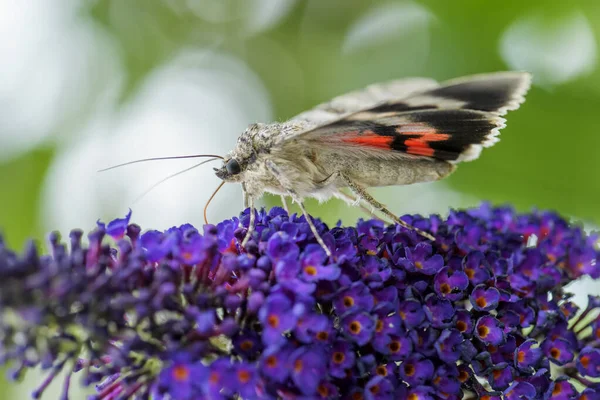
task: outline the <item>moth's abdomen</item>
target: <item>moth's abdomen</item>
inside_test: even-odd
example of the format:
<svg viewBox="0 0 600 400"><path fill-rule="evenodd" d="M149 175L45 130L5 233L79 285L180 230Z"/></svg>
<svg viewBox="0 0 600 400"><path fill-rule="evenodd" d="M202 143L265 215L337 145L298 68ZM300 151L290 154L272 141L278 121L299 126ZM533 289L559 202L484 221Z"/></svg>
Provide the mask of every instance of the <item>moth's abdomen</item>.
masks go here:
<svg viewBox="0 0 600 400"><path fill-rule="evenodd" d="M412 159L406 158L388 159L347 157L340 154L335 154L331 153L323 156L324 163L331 167L332 173L334 170L344 174L363 186L368 187L403 185L440 180L452 173L456 167L447 161L428 159Z"/></svg>

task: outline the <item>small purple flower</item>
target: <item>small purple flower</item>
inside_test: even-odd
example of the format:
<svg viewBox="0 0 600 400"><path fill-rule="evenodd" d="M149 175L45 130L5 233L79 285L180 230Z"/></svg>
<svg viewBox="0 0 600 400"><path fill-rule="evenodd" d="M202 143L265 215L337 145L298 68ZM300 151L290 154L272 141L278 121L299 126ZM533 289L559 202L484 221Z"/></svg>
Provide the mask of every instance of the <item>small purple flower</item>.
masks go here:
<svg viewBox="0 0 600 400"><path fill-rule="evenodd" d="M364 258L364 266L361 270L361 280L366 283L371 288L379 288L383 286L383 282L387 281L391 277L392 273L390 266L386 259L382 259L374 256L368 256Z"/></svg>
<svg viewBox="0 0 600 400"><path fill-rule="evenodd" d="M260 336L256 333L252 331L244 331L246 332L241 332L237 335L233 337L232 343L237 353L241 355L246 359L253 359L263 350L263 346L260 339Z"/></svg>
<svg viewBox="0 0 600 400"><path fill-rule="evenodd" d="M226 358L219 358L213 362L209 367L210 371L208 378L204 383L204 391L207 397L219 399L226 395L233 395L232 386L232 368L231 361Z"/></svg>
<svg viewBox="0 0 600 400"><path fill-rule="evenodd" d="M514 361L515 367L522 371L527 372L533 371L538 365L543 354L536 341L532 339L529 339L522 343L515 351Z"/></svg>
<svg viewBox="0 0 600 400"><path fill-rule="evenodd" d="M404 325L407 329L412 329L416 327L421 325L421 324L425 318L425 314L423 306L418 300L413 299L409 299L400 303L398 309L398 314L403 321Z"/></svg>
<svg viewBox="0 0 600 400"><path fill-rule="evenodd" d="M373 335L375 327L375 322L371 316L365 312L359 313L352 313L343 318L341 322L343 332L349 339L362 346L369 342L369 341Z"/></svg>
<svg viewBox="0 0 600 400"><path fill-rule="evenodd" d="M556 400L566 400L575 399L579 398L578 393L571 383L569 383L566 377L562 379L560 378L555 381L551 382L547 391L545 398Z"/></svg>
<svg viewBox="0 0 600 400"><path fill-rule="evenodd" d="M373 291L372 293L374 297L376 307L375 307L378 312L392 312L397 310L398 304L398 290L392 286L389 286L384 288Z"/></svg>
<svg viewBox="0 0 600 400"><path fill-rule="evenodd" d="M272 381L282 383L290 376L290 359L291 349L286 346L282 347L272 346L267 348L262 354L259 363L262 374Z"/></svg>
<svg viewBox="0 0 600 400"><path fill-rule="evenodd" d="M453 329L451 330L444 330L439 337L435 343L435 347L438 355L441 360L449 364L457 362L460 356L461 345L464 341L462 334L458 331Z"/></svg>
<svg viewBox="0 0 600 400"><path fill-rule="evenodd" d="M588 275L595 279L600 278L600 274L596 265L598 254L593 248L588 247L586 248L574 248L569 253L568 264L570 269L574 274L575 276Z"/></svg>
<svg viewBox="0 0 600 400"><path fill-rule="evenodd" d="M339 390L337 386L330 382L326 381L322 381L317 388L317 398L326 400L329 399L334 399L339 397Z"/></svg>
<svg viewBox="0 0 600 400"><path fill-rule="evenodd" d="M301 257L301 275L304 280L308 282L313 282L321 280L337 280L341 272L339 267L336 264L326 265L327 257L321 246L317 244L307 246L305 251Z"/></svg>
<svg viewBox="0 0 600 400"><path fill-rule="evenodd" d="M584 390L579 398L579 400L600 400L600 389L593 389L589 388Z"/></svg>
<svg viewBox="0 0 600 400"><path fill-rule="evenodd" d="M537 393L535 387L531 384L527 382L521 381L516 381L511 384L509 388L504 391L505 398L508 400L531 400L536 399Z"/></svg>
<svg viewBox="0 0 600 400"><path fill-rule="evenodd" d="M594 378L600 378L600 349L587 347L583 349L578 357L577 362L577 367L580 374Z"/></svg>
<svg viewBox="0 0 600 400"><path fill-rule="evenodd" d="M365 400L391 400L398 397L396 392L395 394L394 388L389 380L382 376L377 375L368 381L365 387Z"/></svg>
<svg viewBox="0 0 600 400"><path fill-rule="evenodd" d="M547 339L542 343L541 348L544 353L550 360L559 365L564 365L569 362L573 360L574 356L570 343L566 340L561 338L554 339L556 340Z"/></svg>
<svg viewBox="0 0 600 400"><path fill-rule="evenodd" d="M407 399L414 400L436 400L435 391L434 389L428 386L416 386L418 387L413 387L408 390L408 395Z"/></svg>
<svg viewBox="0 0 600 400"><path fill-rule="evenodd" d="M398 387L399 383L397 378L398 372L398 367L395 362L390 362L386 364L380 364L371 369L371 375L378 375L383 377L389 380L394 387Z"/></svg>
<svg viewBox="0 0 600 400"><path fill-rule="evenodd" d="M501 323L497 319L492 316L487 315L480 318L477 322L475 327L475 331L476 337L486 344L490 344L496 346L503 344L505 340L504 333L501 327Z"/></svg>
<svg viewBox="0 0 600 400"><path fill-rule="evenodd" d="M500 298L500 292L496 288L492 287L487 287L484 285L477 285L471 293L470 297L470 301L474 308L478 311L489 311L495 309L498 305Z"/></svg>
<svg viewBox="0 0 600 400"><path fill-rule="evenodd" d="M285 341L284 332L292 329L295 325L297 321L297 316L291 311L293 305L289 298L283 294L279 293L274 293L267 298L264 305L260 308L258 316L264 328L262 335L263 343L268 346L276 345Z"/></svg>
<svg viewBox="0 0 600 400"><path fill-rule="evenodd" d="M379 349L383 349L389 342L389 336L394 334L398 334L402 326L402 322L400 318L397 314L392 314L388 316L389 312L383 311L387 308L383 308L381 312L376 312L377 318L375 329L375 335L373 339L373 346Z"/></svg>
<svg viewBox="0 0 600 400"><path fill-rule="evenodd" d="M405 382L412 386L420 386L433 377L434 370L434 366L431 360L425 358L417 354L415 354L401 364L399 369L400 375Z"/></svg>
<svg viewBox="0 0 600 400"><path fill-rule="evenodd" d="M462 299L464 295L463 291L469 286L469 280L466 274L462 271L453 271L446 267L436 274L434 281L434 287L437 294L442 297L452 301Z"/></svg>
<svg viewBox="0 0 600 400"><path fill-rule="evenodd" d="M514 380L515 373L513 368L508 365L504 362L505 363L499 363L494 366L489 374L488 380L492 389L500 391L507 389Z"/></svg>
<svg viewBox="0 0 600 400"><path fill-rule="evenodd" d="M458 396L461 392L461 382L459 378L459 372L458 367L454 364L444 364L436 368L432 382L437 392L444 393L448 395L456 395Z"/></svg>
<svg viewBox="0 0 600 400"><path fill-rule="evenodd" d="M406 258L398 260L399 264L404 267L407 271L415 273L416 272L427 275L433 275L440 271L444 264L444 260L442 256L438 254L433 254L433 250L431 245L425 242L420 242L412 251L408 246L405 250L406 254Z"/></svg>
<svg viewBox="0 0 600 400"><path fill-rule="evenodd" d="M451 325L455 310L451 302L447 300L440 298L435 294L431 293L425 298L425 313L432 326L436 328L445 328Z"/></svg>
<svg viewBox="0 0 600 400"><path fill-rule="evenodd" d="M348 312L358 311L359 310L368 312L374 307L374 298L369 289L365 284L360 281L353 283L350 287L339 292L336 296L333 302L337 312L341 315Z"/></svg>
<svg viewBox="0 0 600 400"><path fill-rule="evenodd" d="M334 339L333 325L329 318L323 314L311 313L307 313L298 318L294 332L296 338L303 343L311 343L316 342L327 343Z"/></svg>
<svg viewBox="0 0 600 400"><path fill-rule="evenodd" d="M190 363L189 357L182 355L177 355L172 365L161 371L158 378L158 382L161 392L168 394L173 398L185 400L192 400L202 396L203 390L203 383L207 380L209 372L207 367L199 363Z"/></svg>
<svg viewBox="0 0 600 400"><path fill-rule="evenodd" d="M457 310L455 314L455 328L465 336L467 337L471 336L473 329L473 323L471 313L463 309L464 310Z"/></svg>
<svg viewBox="0 0 600 400"><path fill-rule="evenodd" d="M276 262L282 260L297 260L299 253L300 249L299 248L289 235L283 232L277 232L268 240L267 246L266 253L272 260Z"/></svg>
<svg viewBox="0 0 600 400"><path fill-rule="evenodd" d="M129 223L132 213L131 208L124 218L118 219L113 220L107 224L102 223L99 219L97 222L97 226L101 229L105 231L107 235L111 236L113 239L118 240L122 239L127 231L127 227Z"/></svg>
<svg viewBox="0 0 600 400"><path fill-rule="evenodd" d="M350 343L342 340L338 340L333 345L329 361L330 373L334 378L344 378L349 370L354 366L356 358L355 354Z"/></svg>
<svg viewBox="0 0 600 400"><path fill-rule="evenodd" d="M258 399L256 388L258 376L258 372L255 366L247 363L239 363L234 366L232 373L231 385L229 389L239 394L240 397L246 399Z"/></svg>
<svg viewBox="0 0 600 400"><path fill-rule="evenodd" d="M391 335L387 344L387 353L385 350L381 350L381 353L387 354L389 359L393 361L399 361L404 360L412 353L413 349L412 341L408 337L404 336L396 335Z"/></svg>
<svg viewBox="0 0 600 400"><path fill-rule="evenodd" d="M293 381L297 388L305 395L312 395L316 393L319 384L326 369L327 361L324 354L316 348L309 348L301 347L291 354L291 364L292 368L291 375Z"/></svg>
<svg viewBox="0 0 600 400"><path fill-rule="evenodd" d="M472 251L464 258L462 262L463 266L463 270L469 279L472 285L476 286L489 280L491 275L489 265L485 257L484 253L477 251Z"/></svg>

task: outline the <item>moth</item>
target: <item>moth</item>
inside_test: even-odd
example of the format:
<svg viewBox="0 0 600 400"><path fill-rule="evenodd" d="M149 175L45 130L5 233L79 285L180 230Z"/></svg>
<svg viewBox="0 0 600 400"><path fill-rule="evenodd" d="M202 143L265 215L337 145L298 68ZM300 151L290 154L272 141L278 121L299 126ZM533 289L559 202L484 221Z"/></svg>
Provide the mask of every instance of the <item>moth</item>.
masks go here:
<svg viewBox="0 0 600 400"><path fill-rule="evenodd" d="M113 167L144 161L163 159L205 157L209 159L180 172L176 175L208 162L222 159L222 167L213 169L222 182L209 199L204 209L205 222L207 206L225 182L241 183L245 207L250 207L250 223L241 246L247 245L255 227L255 201L266 192L281 196L284 208L288 210L286 197L298 204L317 241L329 257L331 252L322 239L304 206L303 199L312 197L322 201L334 197L353 205L358 205L377 218L377 211L390 220L434 241L433 235L408 225L367 192L368 187L402 185L439 180L451 174L458 163L478 158L483 148L497 143L500 129L505 127L504 115L522 104L531 82L531 75L525 72L498 72L464 77L441 83L425 78L410 78L377 84L337 97L285 122L251 124L241 135L233 150L224 157L217 155L198 155L154 158L135 161Z"/></svg>
<svg viewBox="0 0 600 400"><path fill-rule="evenodd" d="M408 225L368 193L366 188L395 185L402 185L439 180L451 174L458 163L478 158L483 147L489 147L498 141L499 130L505 127L504 113L519 108L530 86L531 76L524 72L501 72L464 77L448 81L441 84L426 78L410 78L378 84L337 97L282 123L252 124L240 136L235 147L223 160L223 165L215 170L217 176L225 182L236 182L242 185L245 207L250 207L250 224L242 244L243 247L251 237L255 222L255 200L267 192L281 196L284 207L287 211L286 196L298 204L317 241L328 255L332 253L324 243L306 211L303 200L312 197L322 201L334 197L352 204L369 206L364 208L373 215L377 211L394 221L432 240L431 235Z"/></svg>

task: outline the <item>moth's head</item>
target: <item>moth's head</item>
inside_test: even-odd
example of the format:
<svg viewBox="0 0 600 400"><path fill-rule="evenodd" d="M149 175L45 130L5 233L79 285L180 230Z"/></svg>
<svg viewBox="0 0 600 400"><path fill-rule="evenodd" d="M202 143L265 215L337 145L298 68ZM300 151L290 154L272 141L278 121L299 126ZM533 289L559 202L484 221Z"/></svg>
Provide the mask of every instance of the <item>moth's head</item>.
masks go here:
<svg viewBox="0 0 600 400"><path fill-rule="evenodd" d="M256 160L257 152L253 146L255 137L260 130L261 124L254 124L249 126L246 130L238 139L235 147L223 160L223 165L219 168L214 169L217 176L221 179L228 182L244 182L244 173L249 166Z"/></svg>

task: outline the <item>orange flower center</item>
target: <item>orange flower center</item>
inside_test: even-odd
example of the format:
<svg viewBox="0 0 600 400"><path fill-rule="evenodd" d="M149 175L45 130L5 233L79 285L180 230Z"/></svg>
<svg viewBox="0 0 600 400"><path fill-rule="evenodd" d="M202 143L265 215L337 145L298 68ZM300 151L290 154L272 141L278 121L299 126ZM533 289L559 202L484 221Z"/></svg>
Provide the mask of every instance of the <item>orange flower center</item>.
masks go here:
<svg viewBox="0 0 600 400"><path fill-rule="evenodd" d="M360 333L362 328L360 323L358 321L354 321L349 325L350 331L351 333L356 334Z"/></svg>
<svg viewBox="0 0 600 400"><path fill-rule="evenodd" d="M335 352L333 355L333 360L336 364L340 364L345 360L345 356L344 353L340 352Z"/></svg>
<svg viewBox="0 0 600 400"><path fill-rule="evenodd" d="M476 303L479 307L483 308L487 306L488 303L486 299L482 296L481 296L476 299Z"/></svg>
<svg viewBox="0 0 600 400"><path fill-rule="evenodd" d="M277 358L274 356L269 356L266 360L266 364L269 368L273 368L277 366L278 362L277 363Z"/></svg>
<svg viewBox="0 0 600 400"><path fill-rule="evenodd" d="M443 283L440 289L443 294L450 294L451 292L451 288L449 284L447 283Z"/></svg>
<svg viewBox="0 0 600 400"><path fill-rule="evenodd" d="M186 381L189 377L189 369L185 366L183 365L179 365L173 368L173 378L178 381Z"/></svg>
<svg viewBox="0 0 600 400"><path fill-rule="evenodd" d="M401 347L402 347L400 342L396 341L392 341L388 346L389 350L393 353L400 351Z"/></svg>
<svg viewBox="0 0 600 400"><path fill-rule="evenodd" d="M273 328L277 328L279 325L279 317L275 315L271 314L268 318L267 321L268 325L272 327Z"/></svg>
<svg viewBox="0 0 600 400"><path fill-rule="evenodd" d="M250 381L251 375L249 371L245 370L239 370L237 374L239 382L240 382L244 384Z"/></svg>
<svg viewBox="0 0 600 400"><path fill-rule="evenodd" d="M313 266L309 265L304 268L304 272L308 275L310 276L314 276L317 275L317 269Z"/></svg>
<svg viewBox="0 0 600 400"><path fill-rule="evenodd" d="M244 351L248 351L251 350L254 346L253 342L250 340L245 340L240 344L240 348Z"/></svg>
<svg viewBox="0 0 600 400"><path fill-rule="evenodd" d="M352 307L354 304L354 299L350 296L345 296L343 299L343 303L345 307Z"/></svg>
<svg viewBox="0 0 600 400"><path fill-rule="evenodd" d="M324 384L320 384L317 389L317 390L319 394L322 398L328 398L329 394L329 389Z"/></svg>
<svg viewBox="0 0 600 400"><path fill-rule="evenodd" d="M486 326L483 325L478 327L478 332L479 336L483 338L487 337L490 332L489 328Z"/></svg>

